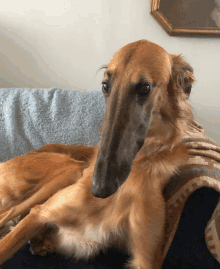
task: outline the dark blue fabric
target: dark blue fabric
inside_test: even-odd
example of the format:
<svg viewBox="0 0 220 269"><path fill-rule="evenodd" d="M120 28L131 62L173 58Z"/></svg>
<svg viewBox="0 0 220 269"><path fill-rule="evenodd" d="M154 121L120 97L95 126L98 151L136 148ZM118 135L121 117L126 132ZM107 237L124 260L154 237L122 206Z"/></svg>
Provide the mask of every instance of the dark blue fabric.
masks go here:
<svg viewBox="0 0 220 269"><path fill-rule="evenodd" d="M189 269L193 268L197 269L219 269L220 265L219 264L210 253L206 245L204 232L207 224L212 215L217 203L219 197L219 193L213 189L205 187L202 187L191 194L185 204L178 228L173 241L164 262L163 269Z"/></svg>
<svg viewBox="0 0 220 269"><path fill-rule="evenodd" d="M162 269L219 269L220 267L219 263L213 258L206 246L204 234L205 227L213 212L218 201L219 195L215 190L209 188L203 187L191 194L185 205L178 229L164 262ZM65 259L61 256L56 254L52 254L44 257L34 256L30 254L28 245L20 250L9 260L2 265L2 269L56 269L60 268L65 269L121 269L126 267L122 266L125 264L129 257L124 253L116 249L111 249L105 254L101 253L98 257L87 262L80 261L76 263Z"/></svg>

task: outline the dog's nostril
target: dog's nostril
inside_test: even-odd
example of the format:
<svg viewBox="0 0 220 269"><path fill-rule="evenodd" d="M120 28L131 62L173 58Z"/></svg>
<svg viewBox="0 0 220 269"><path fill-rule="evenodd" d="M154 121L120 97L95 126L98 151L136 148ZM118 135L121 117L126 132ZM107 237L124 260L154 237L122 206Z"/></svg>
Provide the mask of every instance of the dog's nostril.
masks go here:
<svg viewBox="0 0 220 269"><path fill-rule="evenodd" d="M108 197L110 195L105 194L107 193L101 192L95 192L95 194L92 190L93 195L98 198L103 198L103 199Z"/></svg>
<svg viewBox="0 0 220 269"><path fill-rule="evenodd" d="M109 196L110 194L109 195L105 192L107 191L102 190L98 187L94 185L93 184L91 190L93 195L98 198L105 198Z"/></svg>
<svg viewBox="0 0 220 269"><path fill-rule="evenodd" d="M101 189L99 185L93 182L92 185L92 186L91 190L93 195L98 198L101 198L101 193L102 193Z"/></svg>
<svg viewBox="0 0 220 269"><path fill-rule="evenodd" d="M97 185L96 184L92 184L91 190L93 195L96 197L97 197L98 191Z"/></svg>

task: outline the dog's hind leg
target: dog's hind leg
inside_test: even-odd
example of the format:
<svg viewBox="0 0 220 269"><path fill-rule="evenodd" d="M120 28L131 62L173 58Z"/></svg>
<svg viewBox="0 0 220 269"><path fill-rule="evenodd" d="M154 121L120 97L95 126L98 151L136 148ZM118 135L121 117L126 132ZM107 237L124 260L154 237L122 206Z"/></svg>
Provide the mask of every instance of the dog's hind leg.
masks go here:
<svg viewBox="0 0 220 269"><path fill-rule="evenodd" d="M83 161L89 164L90 161L94 155L97 150L97 148L93 146L79 145L67 145L62 143L56 144L58 143L49 143L51 144L47 144L34 151L30 152L30 154L40 152L45 152L62 153L67 155L74 159L74 160Z"/></svg>
<svg viewBox="0 0 220 269"><path fill-rule="evenodd" d="M3 209L5 210L0 211L0 228L4 225L9 221L20 215L25 214L32 208L36 205L44 203L48 199L56 193L57 191L77 182L78 178L79 180L83 174L83 170L85 165L84 162L74 161L73 160L71 164L63 168L56 171L51 175L51 180L48 179L48 183L42 186L38 191L28 198L26 200L22 201L16 205L9 208Z"/></svg>

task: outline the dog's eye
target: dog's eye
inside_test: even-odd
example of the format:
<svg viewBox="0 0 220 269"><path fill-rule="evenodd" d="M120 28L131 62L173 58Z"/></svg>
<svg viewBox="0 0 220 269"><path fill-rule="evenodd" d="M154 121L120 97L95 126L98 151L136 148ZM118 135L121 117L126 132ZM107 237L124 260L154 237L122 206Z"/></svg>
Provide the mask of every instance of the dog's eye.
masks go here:
<svg viewBox="0 0 220 269"><path fill-rule="evenodd" d="M149 84L146 84L138 86L138 94L141 95L145 95L149 93L151 88Z"/></svg>
<svg viewBox="0 0 220 269"><path fill-rule="evenodd" d="M108 92L109 87L107 83L105 82L103 82L102 85L102 91L107 94Z"/></svg>

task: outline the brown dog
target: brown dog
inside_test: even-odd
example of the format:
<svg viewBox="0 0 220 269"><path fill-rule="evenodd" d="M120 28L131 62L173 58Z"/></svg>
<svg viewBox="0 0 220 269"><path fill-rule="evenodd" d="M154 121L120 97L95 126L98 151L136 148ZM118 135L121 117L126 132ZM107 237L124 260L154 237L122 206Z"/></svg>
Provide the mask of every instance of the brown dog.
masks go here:
<svg viewBox="0 0 220 269"><path fill-rule="evenodd" d="M2 205L6 207L0 212L1 226L18 215L27 214L10 233L5 236L0 242L0 263L2 263L15 253L24 244L31 239L31 248L33 252L43 255L47 252L55 252L78 258L88 258L113 244L123 247L131 254L130 267L141 269L160 268L162 263L162 252L165 230L165 204L162 193L164 187L168 182L172 174L178 171L178 167L188 160L187 150L181 143L181 136L188 124L192 119L192 114L187 101L194 78L192 69L180 56L168 54L165 50L155 44L145 40L141 40L127 45L116 53L106 69L103 82L103 90L106 101L106 110L100 147L95 147L55 145L48 145L35 152L16 158L1 165L1 197Z"/></svg>

